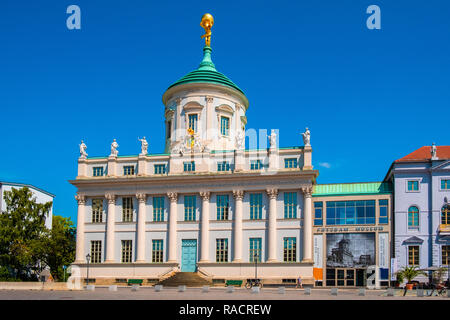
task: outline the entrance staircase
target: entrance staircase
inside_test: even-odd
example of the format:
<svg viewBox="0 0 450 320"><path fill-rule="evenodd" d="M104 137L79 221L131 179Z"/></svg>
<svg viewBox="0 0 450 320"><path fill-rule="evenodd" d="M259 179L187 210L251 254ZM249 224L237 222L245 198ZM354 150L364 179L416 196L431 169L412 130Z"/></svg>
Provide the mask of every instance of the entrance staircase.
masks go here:
<svg viewBox="0 0 450 320"><path fill-rule="evenodd" d="M210 285L213 283L207 279L203 277L197 272L178 272L174 274L174 275L159 282L156 284L171 287L176 287L181 285L185 285L188 287L201 287L206 285Z"/></svg>

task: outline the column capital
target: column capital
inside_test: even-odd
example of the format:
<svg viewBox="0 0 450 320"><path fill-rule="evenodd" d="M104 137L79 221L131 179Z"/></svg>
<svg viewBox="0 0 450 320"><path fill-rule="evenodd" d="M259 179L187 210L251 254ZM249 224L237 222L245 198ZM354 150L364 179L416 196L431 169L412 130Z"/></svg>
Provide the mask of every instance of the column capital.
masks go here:
<svg viewBox="0 0 450 320"><path fill-rule="evenodd" d="M305 186L307 187L302 187L301 189L304 194L306 197L310 197L312 196L313 188L312 186Z"/></svg>
<svg viewBox="0 0 450 320"><path fill-rule="evenodd" d="M200 196L200 198L201 196L204 201L209 201L210 199L210 195L212 194L208 191L201 191L202 192L199 192Z"/></svg>
<svg viewBox="0 0 450 320"><path fill-rule="evenodd" d="M107 199L109 204L114 204L115 202L116 195L111 193L107 193L106 195L105 193L105 198Z"/></svg>
<svg viewBox="0 0 450 320"><path fill-rule="evenodd" d="M242 200L244 196L245 191L243 190L233 190L233 195L236 200Z"/></svg>
<svg viewBox="0 0 450 320"><path fill-rule="evenodd" d="M86 196L83 194L78 194L78 192L75 196L76 201L77 199L78 205L84 205L86 201Z"/></svg>
<svg viewBox="0 0 450 320"><path fill-rule="evenodd" d="M148 196L144 193L137 193L136 196L137 200L138 198L139 203L142 203L146 201L147 197Z"/></svg>
<svg viewBox="0 0 450 320"><path fill-rule="evenodd" d="M276 198L278 194L278 189L267 189L266 191L270 199L276 199Z"/></svg>
<svg viewBox="0 0 450 320"><path fill-rule="evenodd" d="M168 192L167 195L171 202L176 202L178 198L178 194L175 192Z"/></svg>
<svg viewBox="0 0 450 320"><path fill-rule="evenodd" d="M206 95L205 100L207 103L212 103L214 99L212 96L207 96Z"/></svg>
<svg viewBox="0 0 450 320"><path fill-rule="evenodd" d="M177 105L181 105L180 104L182 100L182 98L176 98L175 101Z"/></svg>

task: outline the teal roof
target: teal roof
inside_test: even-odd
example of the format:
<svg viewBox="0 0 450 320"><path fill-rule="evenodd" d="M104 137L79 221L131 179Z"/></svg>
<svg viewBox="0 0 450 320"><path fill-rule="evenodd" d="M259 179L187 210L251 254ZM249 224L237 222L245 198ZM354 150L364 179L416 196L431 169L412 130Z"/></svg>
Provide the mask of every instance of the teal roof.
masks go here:
<svg viewBox="0 0 450 320"><path fill-rule="evenodd" d="M223 74L217 71L213 62L212 61L211 56L212 48L206 45L203 49L204 55L203 59L201 63L197 69L189 73L171 85L168 89L169 89L175 86L187 83L212 83L219 84L225 86L230 87L240 92L245 95L243 91L227 77Z"/></svg>
<svg viewBox="0 0 450 320"><path fill-rule="evenodd" d="M391 183L379 182L366 182L364 183L351 183L329 184L320 184L314 185L314 189L313 194L314 197L324 196L339 195L347 195L370 194L385 194L393 192Z"/></svg>

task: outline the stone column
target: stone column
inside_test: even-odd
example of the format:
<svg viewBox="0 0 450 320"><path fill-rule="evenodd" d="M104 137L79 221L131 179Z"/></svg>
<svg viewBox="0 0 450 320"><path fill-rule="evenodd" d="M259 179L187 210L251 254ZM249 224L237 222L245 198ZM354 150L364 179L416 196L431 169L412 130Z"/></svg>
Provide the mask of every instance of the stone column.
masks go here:
<svg viewBox="0 0 450 320"><path fill-rule="evenodd" d="M84 228L85 222L85 202L86 200L85 195L77 194L75 197L78 203L77 227L76 242L76 256L75 263L85 263L85 254L84 256L85 250L84 246L85 238Z"/></svg>
<svg viewBox="0 0 450 320"><path fill-rule="evenodd" d="M268 262L277 262L277 229L277 221L276 223L277 215L277 201L278 189L268 189L266 191L270 200L269 207L269 217L268 240Z"/></svg>
<svg viewBox="0 0 450 320"><path fill-rule="evenodd" d="M144 193L137 193L136 196L138 200L139 204L138 212L137 231L137 255L136 262L145 262L145 252L146 236L146 232L145 228L146 224L146 203L147 195Z"/></svg>
<svg viewBox="0 0 450 320"><path fill-rule="evenodd" d="M233 262L242 262L242 218L243 214L242 209L243 205L242 202L244 194L244 190L234 190L233 195L235 199L234 226L234 257Z"/></svg>
<svg viewBox="0 0 450 320"><path fill-rule="evenodd" d="M113 194L106 194L105 196L108 201L107 223L106 228L106 258L105 263L115 263L115 206L116 196Z"/></svg>
<svg viewBox="0 0 450 320"><path fill-rule="evenodd" d="M168 262L172 263L177 261L177 204L178 194L175 192L171 192L167 194L170 201L169 223L169 234L168 239L169 237L168 248Z"/></svg>
<svg viewBox="0 0 450 320"><path fill-rule="evenodd" d="M210 202L209 204L210 196L210 192L199 192L202 199L202 206L201 229L201 247L200 262L210 262L209 259L209 210Z"/></svg>
<svg viewBox="0 0 450 320"><path fill-rule="evenodd" d="M301 188L304 195L304 203L303 238L303 258L302 262L309 263L313 262L312 251L313 234L312 231L312 195L313 187L311 186Z"/></svg>

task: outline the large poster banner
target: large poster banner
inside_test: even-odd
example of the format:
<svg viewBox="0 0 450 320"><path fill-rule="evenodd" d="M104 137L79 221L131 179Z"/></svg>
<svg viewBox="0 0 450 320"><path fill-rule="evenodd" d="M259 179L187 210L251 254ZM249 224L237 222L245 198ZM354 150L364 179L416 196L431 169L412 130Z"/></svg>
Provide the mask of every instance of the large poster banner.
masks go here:
<svg viewBox="0 0 450 320"><path fill-rule="evenodd" d="M314 244L313 242L314 248L314 268L323 268L323 235L314 235Z"/></svg>
<svg viewBox="0 0 450 320"><path fill-rule="evenodd" d="M379 233L378 237L379 237L378 241L379 251L379 267L382 268L389 268L389 250L388 233Z"/></svg>
<svg viewBox="0 0 450 320"><path fill-rule="evenodd" d="M336 234L327 234L327 261L326 263L327 267L350 267L354 268L361 267L366 267L370 265L375 265L375 233L340 233Z"/></svg>

